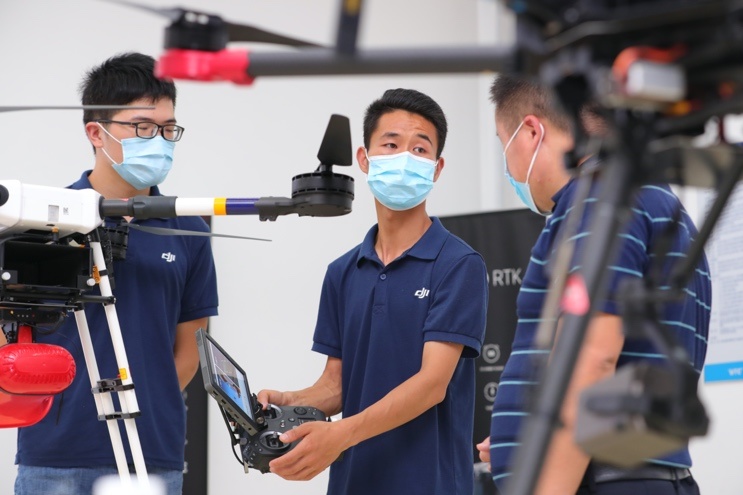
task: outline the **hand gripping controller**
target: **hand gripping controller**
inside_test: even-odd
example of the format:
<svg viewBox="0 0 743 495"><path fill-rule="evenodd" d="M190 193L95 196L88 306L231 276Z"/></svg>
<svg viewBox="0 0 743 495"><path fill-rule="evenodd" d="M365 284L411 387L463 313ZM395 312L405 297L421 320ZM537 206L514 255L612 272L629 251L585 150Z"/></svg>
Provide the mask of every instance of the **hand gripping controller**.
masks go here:
<svg viewBox="0 0 743 495"><path fill-rule="evenodd" d="M241 429L240 436L240 445L244 464L249 468L257 469L262 473L270 472L269 461L282 456L294 448L298 441L285 444L278 439L281 434L307 422L314 421L330 421L323 412L313 407L305 406L281 406L269 405L264 411L254 395L253 402L256 406L253 413L260 428L258 432L251 436L245 429Z"/></svg>
<svg viewBox="0 0 743 495"><path fill-rule="evenodd" d="M246 473L250 467L265 473L270 472L269 462L289 452L298 442L285 444L279 440L281 434L309 421L330 421L323 412L313 407L305 406L280 406L270 405L264 410L256 395L250 393L247 377L243 369L207 333L200 329L196 333L201 369L206 390L219 404L230 432L233 446L239 443Z"/></svg>

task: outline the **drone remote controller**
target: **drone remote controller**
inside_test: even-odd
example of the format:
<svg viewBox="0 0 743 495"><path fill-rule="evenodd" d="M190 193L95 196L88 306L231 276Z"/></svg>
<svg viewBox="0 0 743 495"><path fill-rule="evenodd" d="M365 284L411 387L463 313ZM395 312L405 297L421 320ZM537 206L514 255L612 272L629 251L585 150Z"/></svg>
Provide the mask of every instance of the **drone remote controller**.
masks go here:
<svg viewBox="0 0 743 495"><path fill-rule="evenodd" d="M329 421L323 412L313 407L303 406L280 406L270 405L263 411L254 394L253 401L256 406L255 414L258 423L262 424L263 430L254 435L250 435L245 429L241 429L240 438L241 451L244 463L249 467L264 473L270 472L269 462L287 453L297 445L298 441L286 444L278 440L281 434L307 422L314 421Z"/></svg>
<svg viewBox="0 0 743 495"><path fill-rule="evenodd" d="M251 393L245 372L229 354L207 333L200 328L196 334L202 373L206 390L217 402L235 426L233 434L238 436L244 467L257 469L263 473L270 472L269 462L285 454L295 447L298 441L286 444L278 440L281 434L307 422L314 421L330 421L323 412L311 406L278 406L269 404L265 410L255 395Z"/></svg>

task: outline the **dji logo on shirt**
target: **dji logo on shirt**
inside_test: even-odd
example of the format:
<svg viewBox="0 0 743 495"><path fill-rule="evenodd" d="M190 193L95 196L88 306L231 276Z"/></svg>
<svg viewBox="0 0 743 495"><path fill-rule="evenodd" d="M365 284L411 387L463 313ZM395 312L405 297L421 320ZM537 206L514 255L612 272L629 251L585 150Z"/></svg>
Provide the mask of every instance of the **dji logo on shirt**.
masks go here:
<svg viewBox="0 0 743 495"><path fill-rule="evenodd" d="M417 290L414 294L417 298L422 299L428 296L431 290L424 288Z"/></svg>
<svg viewBox="0 0 743 495"><path fill-rule="evenodd" d="M161 257L163 259L170 263L171 262L175 261L176 257L176 255L169 252L167 253L163 253Z"/></svg>

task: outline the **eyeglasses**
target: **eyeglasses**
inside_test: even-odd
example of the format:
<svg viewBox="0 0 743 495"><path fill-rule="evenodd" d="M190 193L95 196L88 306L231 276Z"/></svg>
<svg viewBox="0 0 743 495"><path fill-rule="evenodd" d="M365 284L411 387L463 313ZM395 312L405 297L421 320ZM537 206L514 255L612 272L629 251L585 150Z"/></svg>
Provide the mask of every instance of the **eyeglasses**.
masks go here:
<svg viewBox="0 0 743 495"><path fill-rule="evenodd" d="M165 140L175 142L180 140L185 129L181 126L173 124L160 125L152 122L131 122L111 120L96 120L100 123L112 123L131 126L135 128L136 136L145 139L153 139L159 132Z"/></svg>

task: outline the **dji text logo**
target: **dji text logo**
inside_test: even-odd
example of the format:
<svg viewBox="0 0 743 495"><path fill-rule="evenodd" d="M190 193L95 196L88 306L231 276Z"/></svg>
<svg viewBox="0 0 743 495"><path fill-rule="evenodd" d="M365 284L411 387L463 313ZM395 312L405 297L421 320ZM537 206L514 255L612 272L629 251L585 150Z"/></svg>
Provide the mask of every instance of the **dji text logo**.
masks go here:
<svg viewBox="0 0 743 495"><path fill-rule="evenodd" d="M161 258L163 259L170 263L171 262L175 261L176 257L176 255L169 252L161 254Z"/></svg>
<svg viewBox="0 0 743 495"><path fill-rule="evenodd" d="M431 290L424 288L417 290L414 294L417 298L422 299L428 296Z"/></svg>

